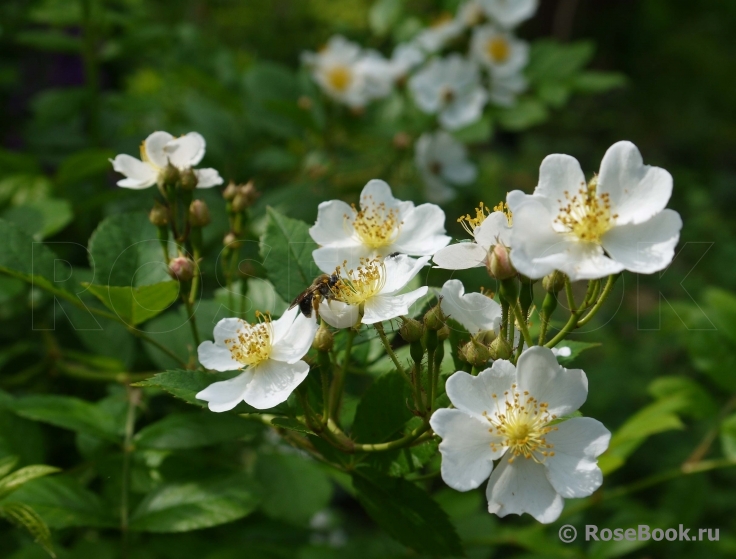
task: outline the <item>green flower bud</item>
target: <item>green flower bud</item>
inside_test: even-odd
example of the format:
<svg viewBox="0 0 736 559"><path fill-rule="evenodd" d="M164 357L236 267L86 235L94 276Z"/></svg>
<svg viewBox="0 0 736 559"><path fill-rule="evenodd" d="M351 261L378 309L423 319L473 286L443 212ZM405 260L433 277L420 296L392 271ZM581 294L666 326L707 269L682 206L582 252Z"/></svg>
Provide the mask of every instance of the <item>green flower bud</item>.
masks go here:
<svg viewBox="0 0 736 559"><path fill-rule="evenodd" d="M190 167L180 173L181 178L180 183L182 189L191 191L195 189L198 183L198 179L196 174Z"/></svg>
<svg viewBox="0 0 736 559"><path fill-rule="evenodd" d="M513 278L518 274L511 262L509 254L509 249L499 242L493 248L490 257L490 262L488 267L488 271L491 276L497 279L502 280Z"/></svg>
<svg viewBox="0 0 736 559"><path fill-rule="evenodd" d="M500 336L499 336L490 344L490 355L492 359L508 359L511 357L513 349L506 339Z"/></svg>
<svg viewBox="0 0 736 559"><path fill-rule="evenodd" d="M154 206L149 213L149 220L154 226L159 227L165 227L168 223L168 213L167 208L156 202Z"/></svg>
<svg viewBox="0 0 736 559"><path fill-rule="evenodd" d="M237 194L235 196L232 201L232 209L236 212L240 212L253 205L259 196L260 194L255 187L253 181L249 181L247 184L238 186Z"/></svg>
<svg viewBox="0 0 736 559"><path fill-rule="evenodd" d="M172 259L169 263L169 273L174 279L183 282L191 281L196 273L196 264L189 258L185 256L179 256Z"/></svg>
<svg viewBox="0 0 736 559"><path fill-rule="evenodd" d="M442 328L445 323L446 317L442 311L439 303L433 307L425 314L423 319L425 327L428 329L436 331Z"/></svg>
<svg viewBox="0 0 736 559"><path fill-rule="evenodd" d="M229 201L233 200L238 192L238 186L231 180L224 190L222 194L224 199Z"/></svg>
<svg viewBox="0 0 736 559"><path fill-rule="evenodd" d="M460 349L459 355L462 360L476 367L481 367L487 364L492 355L489 348L477 340L473 338Z"/></svg>
<svg viewBox="0 0 736 559"><path fill-rule="evenodd" d="M197 227L203 227L207 225L211 222L211 218L209 210L206 204L203 200L195 200L190 204L189 211L189 219L192 226Z"/></svg>
<svg viewBox="0 0 736 559"><path fill-rule="evenodd" d="M167 185L176 185L180 180L180 174L178 169L170 163L159 173L158 180L158 185L162 188Z"/></svg>
<svg viewBox="0 0 736 559"><path fill-rule="evenodd" d="M450 335L450 331L449 327L446 323L441 329L437 331L438 340L441 342L448 339Z"/></svg>
<svg viewBox="0 0 736 559"><path fill-rule="evenodd" d="M334 335L326 325L322 323L319 328L312 343L312 347L322 352L328 352L332 349L334 342Z"/></svg>
<svg viewBox="0 0 736 559"><path fill-rule="evenodd" d="M556 294L564 288L566 278L565 274L557 270L556 270L549 274L542 279L542 284L544 289L549 293Z"/></svg>
<svg viewBox="0 0 736 559"><path fill-rule="evenodd" d="M404 340L410 343L420 340L422 338L424 331L424 327L422 323L414 319L406 317L399 317L402 321L402 325L399 330L399 333Z"/></svg>

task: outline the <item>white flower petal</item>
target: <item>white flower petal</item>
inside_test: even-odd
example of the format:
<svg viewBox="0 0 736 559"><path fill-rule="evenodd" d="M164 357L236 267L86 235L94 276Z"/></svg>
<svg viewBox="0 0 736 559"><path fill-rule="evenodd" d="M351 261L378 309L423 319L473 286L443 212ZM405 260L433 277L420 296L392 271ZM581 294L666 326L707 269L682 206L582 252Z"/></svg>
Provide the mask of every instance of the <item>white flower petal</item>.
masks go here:
<svg viewBox="0 0 736 559"><path fill-rule="evenodd" d="M466 491L479 487L489 476L493 468L493 460L499 458L506 448L501 446L503 440L489 432L489 423L468 415L459 410L442 408L434 412L430 420L431 428L443 439L438 448L442 454L441 475L446 484L459 491ZM491 444L498 445L495 453L491 448Z"/></svg>
<svg viewBox="0 0 736 559"><path fill-rule="evenodd" d="M557 429L546 435L546 442L553 445L554 455L547 457L544 463L547 469L547 476L551 484L560 495L566 498L579 498L588 496L600 487L604 478L595 459L607 449L611 436L610 432L597 420L585 417L575 417L556 425Z"/></svg>
<svg viewBox="0 0 736 559"><path fill-rule="evenodd" d="M360 196L360 205L362 210L377 206L383 205L386 210L397 209L401 218L410 209L414 207L413 202L407 201L401 201L393 197L390 186L384 180L373 179L368 182L363 189Z"/></svg>
<svg viewBox="0 0 736 559"><path fill-rule="evenodd" d="M499 331L502 313L501 306L490 298L480 293L465 293L465 289L461 281L456 279L451 279L444 284L441 290L441 309L450 318L458 322L471 334L487 331Z"/></svg>
<svg viewBox="0 0 736 559"><path fill-rule="evenodd" d="M217 345L223 346L225 340L236 338L241 330L249 326L247 323L241 319L237 318L223 318L215 326L213 333L214 340Z"/></svg>
<svg viewBox="0 0 736 559"><path fill-rule="evenodd" d="M426 294L428 290L428 286L423 286L413 291L400 295L393 296L385 295L377 295L372 297L365 302L364 315L361 322L364 324L374 324L378 322L387 321L409 314L409 307L420 298Z"/></svg>
<svg viewBox="0 0 736 559"><path fill-rule="evenodd" d="M280 338L275 339L271 350L270 359L281 361L292 364L300 360L309 350L313 341L318 328L318 325L315 317L306 317L300 313L298 307L294 307L291 311L297 311L296 318Z"/></svg>
<svg viewBox="0 0 736 559"><path fill-rule="evenodd" d="M585 401L587 397L588 387L587 377L581 369L566 369L559 364L554 354L550 349L540 346L534 346L523 352L517 363L518 392L523 393L527 391L540 403L548 404L547 412L551 415L562 417L576 411Z"/></svg>
<svg viewBox="0 0 736 559"><path fill-rule="evenodd" d="M163 131L156 131L148 136L144 142L143 150L146 156L151 163L159 168L163 168L167 166L169 161L167 155L164 150L165 146L173 139L172 135Z"/></svg>
<svg viewBox="0 0 736 559"><path fill-rule="evenodd" d="M425 256L415 259L403 254L395 256L386 258L383 262L385 269L385 282L380 292L381 295L389 295L397 292L403 288L429 263L430 256Z"/></svg>
<svg viewBox="0 0 736 559"><path fill-rule="evenodd" d="M205 341L200 344L198 348L198 360L207 369L219 371L229 371L242 369L243 365L239 362L233 359L230 350L226 347L214 343L210 341Z"/></svg>
<svg viewBox="0 0 736 559"><path fill-rule="evenodd" d="M667 267L673 259L675 247L679 239L679 233L682 226L682 221L678 213L666 208L643 223L622 225L615 227L606 233L602 239L602 244L607 253L617 262L621 264L628 270L633 272L649 274L659 271Z"/></svg>
<svg viewBox="0 0 736 559"><path fill-rule="evenodd" d="M164 151L172 165L180 169L187 169L195 166L204 158L206 144L204 139L198 132L191 132L180 137L172 139L164 146Z"/></svg>
<svg viewBox="0 0 736 559"><path fill-rule="evenodd" d="M340 329L349 328L355 326L360 320L359 311L359 307L355 305L348 305L340 301L331 300L327 301L322 300L320 304L319 311L320 317L331 326Z"/></svg>
<svg viewBox="0 0 736 559"><path fill-rule="evenodd" d="M517 457L509 464L509 452L502 459L492 474L486 491L489 512L503 517L509 514L519 514L528 513L541 523L551 523L559 517L565 501L555 490L545 475L546 471L544 466L524 457Z"/></svg>
<svg viewBox="0 0 736 559"><path fill-rule="evenodd" d="M244 394L248 385L253 378L253 374L252 369L248 369L239 375L231 379L212 383L208 387L196 394L196 398L202 400L207 401L209 409L214 412L223 412L231 410L239 404L244 398Z"/></svg>
<svg viewBox="0 0 736 559"><path fill-rule="evenodd" d="M438 118L439 122L445 129L452 130L456 130L469 125L479 120L482 114L482 111L488 99L488 93L483 87L479 86L448 104L440 113Z"/></svg>
<svg viewBox="0 0 736 559"><path fill-rule="evenodd" d="M318 216L315 224L309 230L310 235L315 242L322 246L346 246L355 245L356 241L352 237L353 231L352 222L356 213L351 206L344 202L339 200L333 200L320 203L318 207Z"/></svg>
<svg viewBox="0 0 736 559"><path fill-rule="evenodd" d="M474 376L462 371L457 371L449 377L446 383L446 393L455 407L479 420L486 421L484 413L491 416L500 409L504 409L506 399L503 393L512 391L511 387L516 381L516 368L507 360L496 360L491 367Z"/></svg>
<svg viewBox="0 0 736 559"><path fill-rule="evenodd" d="M117 185L125 188L138 189L146 188L156 183L158 174L157 170L150 165L131 156L124 154L119 154L111 162L115 171L126 176L126 179L119 180Z"/></svg>
<svg viewBox="0 0 736 559"><path fill-rule="evenodd" d="M669 172L661 168L645 165L638 149L631 142L621 141L610 147L603 158L598 179L598 192L609 194L613 214L617 214L616 223L641 223L664 209L671 196L673 179Z"/></svg>
<svg viewBox="0 0 736 559"><path fill-rule="evenodd" d="M540 167L539 178L539 183L534 192L534 196L544 196L552 202L550 209L558 209L566 205L566 192L570 197L586 187L585 176L578 161L572 156L561 154L552 154L544 158Z"/></svg>
<svg viewBox="0 0 736 559"><path fill-rule="evenodd" d="M501 25L507 28L511 28L530 18L535 14L538 4L538 0L478 0L481 6L491 18Z"/></svg>
<svg viewBox="0 0 736 559"><path fill-rule="evenodd" d="M507 247L511 247L511 238L512 228L509 224L505 213L498 211L494 211L487 216L484 220L474 231L474 240L481 246L489 250L493 246L500 242Z"/></svg>
<svg viewBox="0 0 736 559"><path fill-rule="evenodd" d="M442 169L442 174L451 182L458 185L466 185L475 181L477 177L478 173L477 167L469 161L465 160L446 163Z"/></svg>
<svg viewBox="0 0 736 559"><path fill-rule="evenodd" d="M272 345L275 345L288 336L293 327L295 319L301 314L298 307L297 306L288 309L277 319L271 321L271 325L272 337L271 341Z"/></svg>
<svg viewBox="0 0 736 559"><path fill-rule="evenodd" d="M218 171L212 168L204 168L202 169L195 169L194 172L197 178L197 188L209 188L223 184L224 181L218 172Z"/></svg>
<svg viewBox="0 0 736 559"><path fill-rule="evenodd" d="M406 214L398 236L393 246L397 251L407 254L418 256L431 255L449 244L451 238L445 234L445 213L437 204L422 204Z"/></svg>
<svg viewBox="0 0 736 559"><path fill-rule="evenodd" d="M301 361L291 364L269 359L250 369L253 373L253 379L245 388L243 399L250 405L258 409L269 409L287 400L292 391L306 378L309 371L309 366L306 362Z"/></svg>
<svg viewBox="0 0 736 559"><path fill-rule="evenodd" d="M376 252L372 249L362 244L355 242L354 244L339 246L324 246L317 249L312 252L313 259L316 265L323 273L333 274L337 266L342 266L346 261L345 268L350 269L355 269L363 258L372 258Z"/></svg>
<svg viewBox="0 0 736 559"><path fill-rule="evenodd" d="M473 242L464 242L445 247L437 252L433 257L434 262L438 268L457 270L472 268L486 265L485 261L488 255L488 251L480 245Z"/></svg>

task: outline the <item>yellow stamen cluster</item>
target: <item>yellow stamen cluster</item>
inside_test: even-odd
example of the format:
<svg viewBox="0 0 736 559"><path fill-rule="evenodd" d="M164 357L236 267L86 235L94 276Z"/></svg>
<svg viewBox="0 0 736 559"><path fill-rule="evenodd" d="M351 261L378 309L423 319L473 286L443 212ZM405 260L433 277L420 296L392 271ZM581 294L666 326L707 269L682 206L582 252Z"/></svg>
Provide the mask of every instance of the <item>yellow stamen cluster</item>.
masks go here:
<svg viewBox="0 0 736 559"><path fill-rule="evenodd" d="M493 212L500 212L504 213L507 219L509 227L513 225L513 215L507 204L502 201L493 208Z"/></svg>
<svg viewBox="0 0 736 559"><path fill-rule="evenodd" d="M509 464L519 455L541 464L548 457L554 456L553 445L547 442L545 437L548 433L558 429L548 424L557 417L548 413L548 403L540 402L529 394L528 390L521 393L516 390L517 385L513 384L510 391L504 393L501 402L496 394L492 394L497 409L491 416L487 412L483 414L492 426L488 431L503 439L502 444L491 443L491 449L495 452L506 446L511 454Z"/></svg>
<svg viewBox="0 0 736 559"><path fill-rule="evenodd" d="M510 46L507 40L503 37L499 36L494 36L486 44L486 52L493 62L501 64L507 61L510 55Z"/></svg>
<svg viewBox="0 0 736 559"><path fill-rule="evenodd" d="M330 68L326 71L326 81L330 86L339 92L343 92L347 90L353 78L353 73L349 67L342 65L337 65Z"/></svg>
<svg viewBox="0 0 736 559"><path fill-rule="evenodd" d="M582 184L577 193L571 195L568 190L564 192L565 200L556 200L560 205L559 212L553 223L565 231L571 233L581 241L600 243L602 236L611 229L613 220L617 218L617 214L611 215L611 205L609 193L597 194L597 179L593 178L588 185Z"/></svg>
<svg viewBox="0 0 736 559"><path fill-rule="evenodd" d="M383 202L376 204L370 200L359 211L352 205L356 213L352 226L361 243L372 248L378 248L388 246L394 243L398 236L402 223L399 219L399 213L397 209L389 209ZM348 215L344 219L348 221Z"/></svg>
<svg viewBox="0 0 736 559"><path fill-rule="evenodd" d="M478 208L475 208L476 217L473 217L469 214L462 216L457 220L468 233L473 236L475 230L485 219L490 213L489 208L481 201Z"/></svg>
<svg viewBox="0 0 736 559"><path fill-rule="evenodd" d="M385 266L380 259L362 259L356 270L345 270L342 274L339 266L335 272L340 278L336 285L331 289L335 299L350 305L360 305L380 292L386 283L386 273Z"/></svg>
<svg viewBox="0 0 736 559"><path fill-rule="evenodd" d="M247 366L254 366L268 359L270 355L272 347L272 328L270 316L257 312L255 313L259 323L252 325L244 322L244 326L240 329L235 338L227 339L223 341L230 351L233 359Z"/></svg>

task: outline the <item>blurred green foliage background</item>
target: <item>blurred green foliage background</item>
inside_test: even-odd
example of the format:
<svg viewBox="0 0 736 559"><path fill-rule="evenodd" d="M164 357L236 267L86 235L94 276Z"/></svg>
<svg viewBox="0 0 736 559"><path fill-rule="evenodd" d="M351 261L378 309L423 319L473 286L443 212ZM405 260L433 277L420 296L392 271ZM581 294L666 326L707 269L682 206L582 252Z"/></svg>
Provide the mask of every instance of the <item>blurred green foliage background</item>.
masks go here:
<svg viewBox="0 0 736 559"><path fill-rule="evenodd" d="M386 178L399 198L421 200L422 192L411 158L391 141L403 126L386 103L357 118L329 103L319 103L307 111L297 108L298 97L317 93L298 61L302 50L315 50L336 32L388 53L392 39L369 30L370 0L194 0L146 2L142 0L5 0L0 9L0 215L36 238L61 243L55 251L74 267L86 267L86 241L103 217L127 211L149 211L152 195L118 189L108 159L118 153L136 154L139 142L153 130L198 131L208 140L205 163L236 182L253 178L263 194L252 211L256 228L267 206L312 223L318 202L337 197L352 201L369 178ZM523 128L498 126L492 137L472 145L471 155L481 168L478 183L445 206L451 236L465 236L454 220L482 201L492 206L511 189L533 190L540 161L551 152L576 156L588 174L595 171L606 148L619 139L633 140L648 163L669 169L676 183L671 204L684 220L679 253L669 269L651 277L624 276L602 315L575 339L603 344L578 358L590 381L590 397L583 410L615 431L640 409L659 403L633 435L633 446L603 487L621 487L680 466L699 451L705 458L736 457L736 294L736 157L736 40L736 2L720 0L543 0L537 15L518 30L523 39L584 40L595 46L589 68L623 73L625 85L598 95L572 95ZM267 433L254 427L213 448L151 450L139 457L132 475L138 500L161 480L187 480L213 471L225 497L238 486L242 469L253 473L270 496L267 505L235 523L182 534L135 534L130 558L386 558L412 555L374 526L336 477L316 465L275 451ZM428 484L457 527L469 557L535 556L733 557L736 553L736 470L727 469L673 478L586 506L545 528L519 518L498 519L485 514L482 493L456 494L436 479ZM55 393L100 403L116 422L125 414L125 390L113 384L90 383L55 368L55 346L34 320L50 299L4 276L0 283L0 456L21 455L21 464L46 463L65 469L100 500L75 516L82 495L60 486L55 504L39 511L54 529L59 558L122 558L115 525L95 522L94 505L115 510L120 456L83 430L73 434L2 407L12 397ZM673 528L679 525L720 529L720 542L623 542L560 544L556 534L561 524L625 527L638 524ZM91 352L136 373L162 366L123 331L102 339L75 333L57 309L53 335L72 351ZM0 523L0 556L16 559L45 556L26 534ZM192 413L184 404L161 395L142 412L142 426L174 413ZM458 3L452 1L406 0L405 12L423 22ZM227 226L215 192L203 193L215 217L207 242L216 251ZM41 479L25 489L28 504L43 490ZM483 274L463 274L469 290L484 283ZM286 486L272 483L278 472Z"/></svg>

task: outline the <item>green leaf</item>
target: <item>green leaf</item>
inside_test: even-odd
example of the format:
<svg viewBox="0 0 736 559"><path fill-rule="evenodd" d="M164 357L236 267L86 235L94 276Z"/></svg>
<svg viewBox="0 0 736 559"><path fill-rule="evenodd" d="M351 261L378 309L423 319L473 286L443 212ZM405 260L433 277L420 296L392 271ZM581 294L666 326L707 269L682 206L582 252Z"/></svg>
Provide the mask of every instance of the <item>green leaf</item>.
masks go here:
<svg viewBox="0 0 736 559"><path fill-rule="evenodd" d="M407 399L412 398L406 383L397 372L390 372L376 379L363 396L358 405L352 431L353 438L358 442L371 443L384 442L401 429L404 424L413 416L407 405Z"/></svg>
<svg viewBox="0 0 736 559"><path fill-rule="evenodd" d="M89 178L107 174L110 169L110 164L109 159L115 157L115 152L108 149L100 148L91 148L75 153L63 160L57 171L55 181L58 186L73 186Z"/></svg>
<svg viewBox="0 0 736 559"><path fill-rule="evenodd" d="M464 552L454 528L445 513L427 493L405 479L389 477L369 468L359 468L351 475L358 500L372 519L396 540L419 553L434 556L463 556Z"/></svg>
<svg viewBox="0 0 736 559"><path fill-rule="evenodd" d="M255 510L260 500L258 493L251 479L242 473L214 480L164 484L147 495L135 510L130 520L130 529L138 531L163 533L170 532L183 532L216 526L243 518Z"/></svg>
<svg viewBox="0 0 736 559"><path fill-rule="evenodd" d="M196 394L214 382L231 379L241 373L238 371L232 371L221 373L208 373L200 371L180 370L170 370L153 376L153 377L137 383L133 386L144 387L154 387L164 390L188 403L203 407L207 406L206 402L195 398Z"/></svg>
<svg viewBox="0 0 736 559"><path fill-rule="evenodd" d="M303 433L305 434L314 435L314 432L308 428L302 423L295 419L287 417L276 417L271 420L271 425L275 427L281 428Z"/></svg>
<svg viewBox="0 0 736 559"><path fill-rule="evenodd" d="M58 468L45 465L31 465L20 469L5 477L0 479L0 500L16 490L24 484L34 479L62 471Z"/></svg>
<svg viewBox="0 0 736 559"><path fill-rule="evenodd" d="M708 307L707 314L710 319L720 333L734 343L736 343L736 295L725 290L713 287L706 288L703 298Z"/></svg>
<svg viewBox="0 0 736 559"><path fill-rule="evenodd" d="M260 453L256 466L256 477L263 488L263 499L262 508L269 516L299 525L306 525L314 514L328 506L332 495L332 486L329 479L320 466L313 461L296 454L270 454Z"/></svg>
<svg viewBox="0 0 736 559"><path fill-rule="evenodd" d="M582 69L591 59L594 53L594 45L590 42L579 42L563 44L550 40L538 40L533 43L530 53L530 60L525 72L526 76L533 82L545 80L561 80L569 78Z"/></svg>
<svg viewBox="0 0 736 559"><path fill-rule="evenodd" d="M115 287L104 285L84 284L89 292L96 296L106 307L114 312L127 324L133 326L138 325L166 310L177 298L179 294L179 283L174 281L166 281L159 283L135 287Z"/></svg>
<svg viewBox="0 0 736 559"><path fill-rule="evenodd" d="M53 284L54 278L54 264L56 257L44 244L36 242L33 238L16 225L0 218L0 237L3 241L0 245L0 271L32 283L37 283L43 286L49 286Z"/></svg>
<svg viewBox="0 0 736 559"><path fill-rule="evenodd" d="M0 505L0 516L6 519L12 523L27 530L37 543L52 557L56 557L54 552L49 528L40 516L28 505L21 503L7 503Z"/></svg>
<svg viewBox="0 0 736 559"><path fill-rule="evenodd" d="M97 527L101 528L117 526L117 521L109 513L97 495L84 488L75 479L65 476L54 476L37 479L23 485L0 503L4 505L11 502L17 502L29 505L39 514L50 527L59 529L76 526L81 526L89 528Z"/></svg>
<svg viewBox="0 0 736 559"><path fill-rule="evenodd" d="M697 419L702 419L713 416L717 413L717 405L711 396L702 386L692 379L685 377L664 376L656 378L649 386L648 389L651 395L658 399L673 397L680 397L686 401L681 410L681 413L690 415Z"/></svg>
<svg viewBox="0 0 736 559"><path fill-rule="evenodd" d="M481 143L490 140L493 133L493 123L490 115L485 115L474 123L453 132L452 135L460 142L466 144Z"/></svg>
<svg viewBox="0 0 736 559"><path fill-rule="evenodd" d="M2 478L12 471L15 467L19 460L19 457L11 455L0 459L0 482Z"/></svg>
<svg viewBox="0 0 736 559"><path fill-rule="evenodd" d="M291 301L300 293L310 285L313 280L320 272L312 258L312 251L316 249L317 245L308 234L309 226L304 222L286 217L270 207L267 210L268 219L265 233L262 238L260 252L269 279L279 294L287 301Z"/></svg>
<svg viewBox="0 0 736 559"><path fill-rule="evenodd" d="M93 283L100 285L123 286L138 286L154 284L170 280L167 270L167 264L164 260L156 229L150 222L144 213L115 214L102 221L90 238L89 243L90 264L95 273Z"/></svg>
<svg viewBox="0 0 736 559"><path fill-rule="evenodd" d="M399 0L379 0L372 5L368 15L369 24L373 32L377 35L382 36L388 33L397 23L403 12L403 1Z"/></svg>
<svg viewBox="0 0 736 559"><path fill-rule="evenodd" d="M725 419L720 426L720 434L721 444L724 455L728 458L736 460L736 414L733 414Z"/></svg>
<svg viewBox="0 0 736 559"><path fill-rule="evenodd" d="M557 349L568 348L570 349L570 355L557 355L557 361L566 366L570 364L584 351L593 348L601 346L601 343L582 342L570 340L566 340L556 346Z"/></svg>
<svg viewBox="0 0 736 559"><path fill-rule="evenodd" d="M21 417L50 424L67 429L96 436L114 442L118 442L120 438L118 425L115 418L94 404L74 397L51 395L36 395L16 399L8 407Z"/></svg>
<svg viewBox="0 0 736 559"><path fill-rule="evenodd" d="M236 416L225 414L218 414L207 412L197 412L199 413L172 414L157 422L144 428L136 435L134 442L137 447L159 449L185 449L209 446L236 439L253 438L260 429L258 425Z"/></svg>
<svg viewBox="0 0 736 559"><path fill-rule="evenodd" d="M2 214L3 219L13 223L35 240L39 241L63 229L73 220L73 214L71 204L65 200L49 198L11 207Z"/></svg>
<svg viewBox="0 0 736 559"><path fill-rule="evenodd" d="M616 88L623 87L627 82L626 76L622 74L614 72L587 71L575 77L572 83L574 88L578 91L589 93L598 93L607 91Z"/></svg>
<svg viewBox="0 0 736 559"><path fill-rule="evenodd" d="M547 109L538 100L525 98L527 99L520 99L513 107L503 110L498 113L498 121L506 130L517 131L523 130L538 124L546 120L548 115Z"/></svg>

